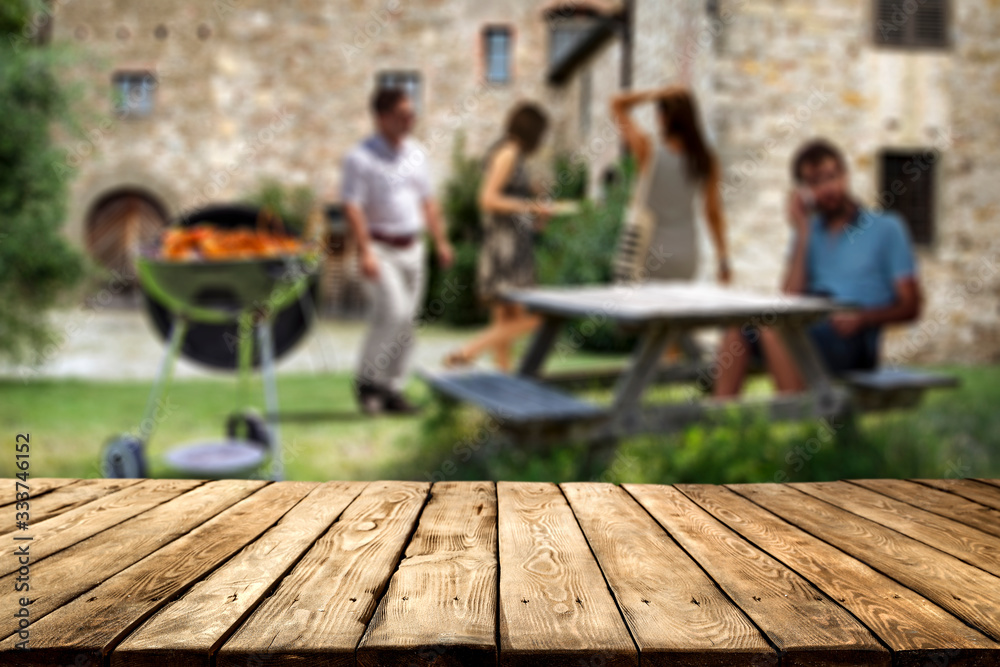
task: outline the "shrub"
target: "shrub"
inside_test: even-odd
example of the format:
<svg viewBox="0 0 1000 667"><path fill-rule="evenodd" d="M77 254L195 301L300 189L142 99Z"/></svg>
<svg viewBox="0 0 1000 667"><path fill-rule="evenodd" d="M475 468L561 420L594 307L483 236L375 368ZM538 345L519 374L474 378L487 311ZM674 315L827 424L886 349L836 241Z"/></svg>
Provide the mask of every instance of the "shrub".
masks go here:
<svg viewBox="0 0 1000 667"><path fill-rule="evenodd" d="M0 42L0 113L5 128L0 136L0 242L0 354L19 362L30 356L38 360L46 347L55 340L45 315L65 290L77 283L83 274L83 258L60 232L65 219L69 182L73 175L64 151L54 143L51 132L55 124L78 132L70 113L71 95L55 74L64 57L60 52L34 45L31 20L43 9L40 4L23 0L5 1L0 20L5 36Z"/></svg>
<svg viewBox="0 0 1000 667"><path fill-rule="evenodd" d="M442 271L435 262L431 262L428 280L428 287L424 307L424 317L435 322L459 326L477 325L486 322L486 312L476 297L475 286L476 270L482 234L477 198L482 172L480 160L466 155L464 134L459 133L456 138L452 154L451 175L445 186L442 204L442 211L448 227L448 236L455 249L455 262L448 271ZM457 294L447 287L448 283L462 287ZM449 294L448 299L438 298L445 293Z"/></svg>
<svg viewBox="0 0 1000 667"><path fill-rule="evenodd" d="M538 263L539 283L545 285L576 285L609 283L612 278L612 260L618 237L628 204L634 168L630 160L616 166L614 178L604 194L603 201L581 200L579 214L554 218L548 225L537 249L536 259ZM622 352L630 350L634 345L634 336L621 330L617 325L609 321L594 328L590 325L582 328L579 322L571 325L572 339L582 341L582 349L601 352ZM582 180L586 182L585 172Z"/></svg>
<svg viewBox="0 0 1000 667"><path fill-rule="evenodd" d="M245 201L257 207L269 209L278 215L286 229L295 232L302 232L315 198L313 190L308 186L286 186L275 179L264 179L259 182L257 189L246 196Z"/></svg>

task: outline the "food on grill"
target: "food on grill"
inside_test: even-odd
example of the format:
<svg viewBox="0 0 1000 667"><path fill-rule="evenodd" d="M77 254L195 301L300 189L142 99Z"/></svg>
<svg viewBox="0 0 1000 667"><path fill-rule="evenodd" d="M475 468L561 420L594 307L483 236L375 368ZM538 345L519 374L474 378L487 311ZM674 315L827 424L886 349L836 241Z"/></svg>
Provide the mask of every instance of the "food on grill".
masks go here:
<svg viewBox="0 0 1000 667"><path fill-rule="evenodd" d="M163 259L179 261L192 260L221 260L269 257L298 254L305 250L305 245L302 240L288 235L250 228L224 229L215 227L209 224L201 224L190 227L169 229L164 233L160 254Z"/></svg>

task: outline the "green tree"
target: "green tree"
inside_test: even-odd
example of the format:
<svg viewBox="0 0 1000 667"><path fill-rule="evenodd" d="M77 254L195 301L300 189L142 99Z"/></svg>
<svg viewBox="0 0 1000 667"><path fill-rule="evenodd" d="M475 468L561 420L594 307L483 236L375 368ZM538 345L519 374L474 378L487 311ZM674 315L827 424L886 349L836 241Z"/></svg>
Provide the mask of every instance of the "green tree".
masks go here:
<svg viewBox="0 0 1000 667"><path fill-rule="evenodd" d="M55 123L74 128L70 118L70 96L56 74L63 55L49 48L37 45L36 32L47 10L43 3L33 0L4 0L0 5L0 111L5 130L0 134L0 355L23 361L29 354L37 357L54 337L47 324L46 311L54 305L62 291L76 283L83 274L82 257L67 241L60 231L65 219L69 180L73 174L67 163L65 153L53 140L51 132Z"/></svg>
<svg viewBox="0 0 1000 667"><path fill-rule="evenodd" d="M451 175L445 186L442 201L442 211L447 223L449 239L455 250L454 263L448 271L441 270L435 262L431 263L423 316L424 320L459 326L481 324L486 321L486 312L476 297L475 284L478 257L482 233L477 197L482 175L480 159L465 155L465 137L460 133L456 138L452 155Z"/></svg>

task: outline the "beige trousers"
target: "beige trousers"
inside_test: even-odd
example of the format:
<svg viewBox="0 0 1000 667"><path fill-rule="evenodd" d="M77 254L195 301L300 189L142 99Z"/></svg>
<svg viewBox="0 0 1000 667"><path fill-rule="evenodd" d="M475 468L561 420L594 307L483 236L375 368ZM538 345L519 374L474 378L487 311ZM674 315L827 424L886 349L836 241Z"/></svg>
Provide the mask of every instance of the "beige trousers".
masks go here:
<svg viewBox="0 0 1000 667"><path fill-rule="evenodd" d="M362 350L358 373L360 378L384 388L400 392L406 384L412 350L415 344L414 333L415 319L423 300L426 279L424 242L420 239L406 248L398 248L373 240L372 247L378 261L379 275L377 279L364 281L370 307L369 328Z"/></svg>

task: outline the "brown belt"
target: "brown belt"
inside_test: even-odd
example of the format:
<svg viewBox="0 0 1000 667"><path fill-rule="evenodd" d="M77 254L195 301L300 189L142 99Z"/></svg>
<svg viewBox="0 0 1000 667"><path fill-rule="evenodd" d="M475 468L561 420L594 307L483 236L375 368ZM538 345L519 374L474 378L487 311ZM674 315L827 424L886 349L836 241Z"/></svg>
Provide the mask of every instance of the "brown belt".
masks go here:
<svg viewBox="0 0 1000 667"><path fill-rule="evenodd" d="M385 234L378 231L372 230L368 233L371 239L384 243L393 247L404 248L411 246L417 239L418 235L393 235Z"/></svg>

